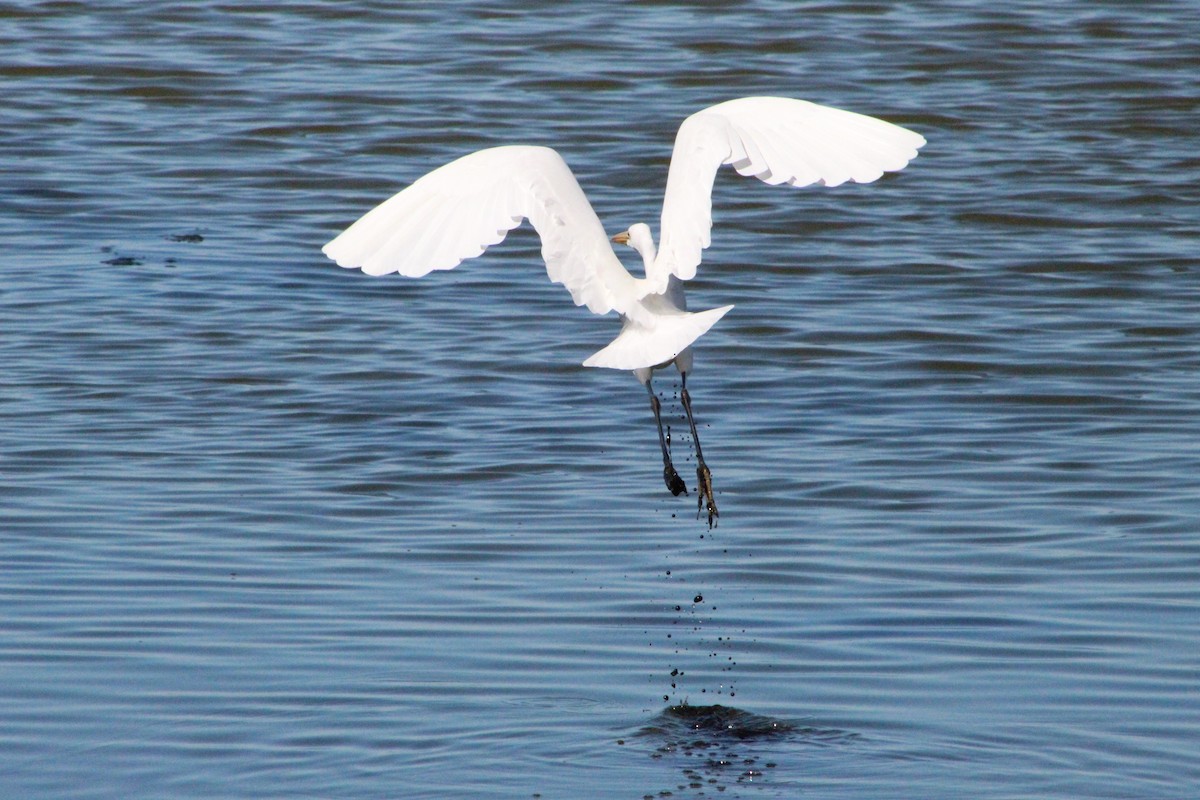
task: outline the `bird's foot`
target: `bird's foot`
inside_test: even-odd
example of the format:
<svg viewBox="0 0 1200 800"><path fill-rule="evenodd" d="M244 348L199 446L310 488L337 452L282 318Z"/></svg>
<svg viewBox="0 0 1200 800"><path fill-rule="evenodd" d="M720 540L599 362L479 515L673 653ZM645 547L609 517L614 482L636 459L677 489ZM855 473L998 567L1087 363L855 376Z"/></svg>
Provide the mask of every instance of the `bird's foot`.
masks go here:
<svg viewBox="0 0 1200 800"><path fill-rule="evenodd" d="M678 496L681 494L687 495L687 488L685 483L678 474L674 467L668 464L664 468L663 472L665 484L674 496Z"/></svg>
<svg viewBox="0 0 1200 800"><path fill-rule="evenodd" d="M698 481L697 496L698 502L697 519L707 504L708 527L713 528L719 515L714 496L711 471L702 460L697 467L697 477Z"/></svg>

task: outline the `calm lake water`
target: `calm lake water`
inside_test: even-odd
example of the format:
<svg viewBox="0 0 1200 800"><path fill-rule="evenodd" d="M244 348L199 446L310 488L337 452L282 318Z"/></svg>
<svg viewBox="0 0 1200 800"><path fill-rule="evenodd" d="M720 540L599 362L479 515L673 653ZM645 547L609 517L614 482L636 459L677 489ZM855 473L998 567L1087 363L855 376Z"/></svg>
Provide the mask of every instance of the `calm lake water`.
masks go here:
<svg viewBox="0 0 1200 800"><path fill-rule="evenodd" d="M0 5L0 376L0 795L7 798L1190 798L1200 785L1200 158L1199 7L1193 2L934 2L366 3L63 2ZM692 392L722 515L714 532L663 488L657 439L643 389L627 374L578 366L617 331L549 282L528 227L478 261L418 281L339 270L318 248L375 203L456 155L506 142L559 148L612 232L657 217L674 130L688 113L750 93L796 96L879 116L922 132L930 142L907 170L872 185L790 191L723 172L716 183L714 243L689 294L694 309L738 304L698 345ZM684 476L694 474L672 375L658 380Z"/></svg>

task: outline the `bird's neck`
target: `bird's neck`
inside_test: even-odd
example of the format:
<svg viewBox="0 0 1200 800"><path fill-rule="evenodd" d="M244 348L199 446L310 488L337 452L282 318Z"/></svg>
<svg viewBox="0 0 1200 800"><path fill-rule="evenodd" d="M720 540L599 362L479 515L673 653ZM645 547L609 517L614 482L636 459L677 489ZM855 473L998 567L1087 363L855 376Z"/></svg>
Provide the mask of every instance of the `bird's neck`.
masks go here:
<svg viewBox="0 0 1200 800"><path fill-rule="evenodd" d="M657 255L656 246L652 239L647 236L643 241L639 242L639 246L636 248L643 260L645 274L649 275L652 267Z"/></svg>

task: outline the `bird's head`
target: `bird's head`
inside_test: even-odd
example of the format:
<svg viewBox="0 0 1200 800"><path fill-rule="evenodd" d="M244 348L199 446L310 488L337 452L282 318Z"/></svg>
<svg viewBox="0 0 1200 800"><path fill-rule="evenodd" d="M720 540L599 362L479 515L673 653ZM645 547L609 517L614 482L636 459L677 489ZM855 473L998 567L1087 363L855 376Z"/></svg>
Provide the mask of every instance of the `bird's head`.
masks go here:
<svg viewBox="0 0 1200 800"><path fill-rule="evenodd" d="M655 247L652 234L649 226L643 223L636 223L626 231L617 234L610 239L615 243L628 245L642 255L644 259L652 261L654 257Z"/></svg>

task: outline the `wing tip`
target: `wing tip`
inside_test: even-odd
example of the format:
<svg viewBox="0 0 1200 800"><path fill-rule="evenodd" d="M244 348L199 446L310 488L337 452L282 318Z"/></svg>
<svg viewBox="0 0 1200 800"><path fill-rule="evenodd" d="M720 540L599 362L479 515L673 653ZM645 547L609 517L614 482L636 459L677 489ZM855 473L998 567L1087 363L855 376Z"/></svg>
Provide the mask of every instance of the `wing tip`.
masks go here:
<svg viewBox="0 0 1200 800"><path fill-rule="evenodd" d="M324 255L340 267L347 269L355 269L359 267L342 249L339 245L339 239L336 238L322 246L321 251Z"/></svg>

